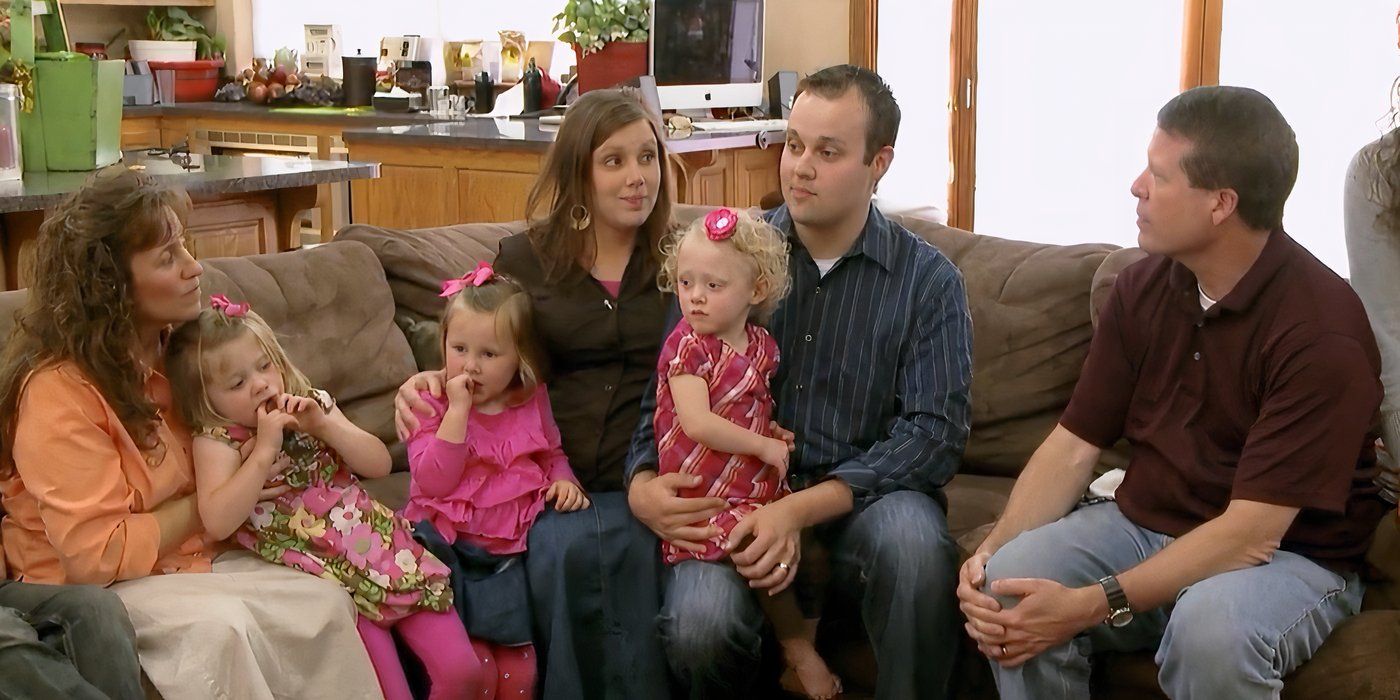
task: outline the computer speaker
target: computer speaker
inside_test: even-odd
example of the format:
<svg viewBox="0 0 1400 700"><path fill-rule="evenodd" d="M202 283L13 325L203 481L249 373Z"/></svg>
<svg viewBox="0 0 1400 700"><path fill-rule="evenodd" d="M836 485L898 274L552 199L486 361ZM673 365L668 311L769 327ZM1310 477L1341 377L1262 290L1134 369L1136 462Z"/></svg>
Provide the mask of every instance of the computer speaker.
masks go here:
<svg viewBox="0 0 1400 700"><path fill-rule="evenodd" d="M769 118L780 118L785 119L789 117L798 82L798 74L794 71L778 71L767 81L767 94L768 114Z"/></svg>

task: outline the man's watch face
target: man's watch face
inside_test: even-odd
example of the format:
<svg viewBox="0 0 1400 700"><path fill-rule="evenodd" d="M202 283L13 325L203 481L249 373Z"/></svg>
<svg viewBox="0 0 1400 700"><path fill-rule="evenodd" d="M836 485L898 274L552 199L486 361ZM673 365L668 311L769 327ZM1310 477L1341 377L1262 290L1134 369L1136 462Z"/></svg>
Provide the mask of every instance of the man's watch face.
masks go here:
<svg viewBox="0 0 1400 700"><path fill-rule="evenodd" d="M1130 609L1122 608L1111 612L1107 622L1113 627L1118 628L1124 627L1133 621L1133 614Z"/></svg>

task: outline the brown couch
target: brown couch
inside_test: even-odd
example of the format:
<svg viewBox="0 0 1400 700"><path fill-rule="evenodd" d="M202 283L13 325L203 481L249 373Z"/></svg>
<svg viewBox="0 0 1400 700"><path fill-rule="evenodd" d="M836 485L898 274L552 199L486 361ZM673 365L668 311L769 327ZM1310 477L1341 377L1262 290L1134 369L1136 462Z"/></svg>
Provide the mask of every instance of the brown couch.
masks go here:
<svg viewBox="0 0 1400 700"><path fill-rule="evenodd" d="M352 419L385 440L393 440L392 401L393 391L417 369L437 366L436 321L442 302L437 296L439 282L495 255L500 237L523 230L518 222L395 231L354 224L339 232L334 243L296 252L206 261L205 294L221 293L249 301L280 333L290 356L316 384L333 392ZM1076 382L1092 332L1091 298L1100 299L1119 270L1142 254L1104 244L1061 246L1027 243L974 234L922 220L895 218L940 248L964 272L974 324L973 428L961 472L947 488L950 528L965 552L975 548L1004 506L1015 476L1058 418ZM1285 694L1289 698L1400 697L1400 592L1378 585L1367 596L1367 611L1340 628L1312 662L1288 679ZM1160 697L1150 653L1107 657L1096 667L1096 697ZM985 662L970 652L960 663L957 685L960 698L996 697ZM868 649L857 641L838 656L837 667L851 686L868 688L874 677ZM1400 539L1390 517L1374 549L1373 560L1395 580L1400 580ZM406 496L407 474L399 473L370 485L385 502L400 505ZM0 293L0 332L8 336L13 309L22 302L24 292ZM705 209L680 206L677 217L689 221ZM1110 453L1103 467L1121 465L1122 454Z"/></svg>

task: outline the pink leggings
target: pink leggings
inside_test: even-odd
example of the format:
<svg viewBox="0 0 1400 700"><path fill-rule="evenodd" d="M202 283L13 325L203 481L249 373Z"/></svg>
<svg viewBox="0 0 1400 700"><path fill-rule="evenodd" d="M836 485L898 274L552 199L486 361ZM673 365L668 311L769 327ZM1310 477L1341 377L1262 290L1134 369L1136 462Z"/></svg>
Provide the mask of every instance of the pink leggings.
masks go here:
<svg viewBox="0 0 1400 700"><path fill-rule="evenodd" d="M431 686L429 700L472 698L492 700L499 694L503 698L533 698L535 669L532 646L502 647L470 639L455 611L437 612L423 611L398 620L392 626L425 667ZM386 700L413 700L390 629L360 616L357 629L367 649Z"/></svg>

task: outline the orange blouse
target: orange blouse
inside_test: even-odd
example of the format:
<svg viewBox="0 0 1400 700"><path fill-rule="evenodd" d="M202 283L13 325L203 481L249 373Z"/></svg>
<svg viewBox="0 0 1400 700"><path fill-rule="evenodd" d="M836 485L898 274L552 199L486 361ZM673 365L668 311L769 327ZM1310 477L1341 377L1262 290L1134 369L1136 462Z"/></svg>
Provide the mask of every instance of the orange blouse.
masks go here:
<svg viewBox="0 0 1400 700"><path fill-rule="evenodd" d="M11 577L38 583L83 583L101 585L162 573L207 572L216 549L198 533L163 557L159 555L160 528L152 511L164 501L193 493L195 488L190 434L173 409L170 386L163 375L153 372L146 381L146 393L161 409L160 439L166 447L160 464L150 465L101 393L73 363L62 363L33 372L20 397L13 452L15 471L0 484L6 516L0 529Z"/></svg>

